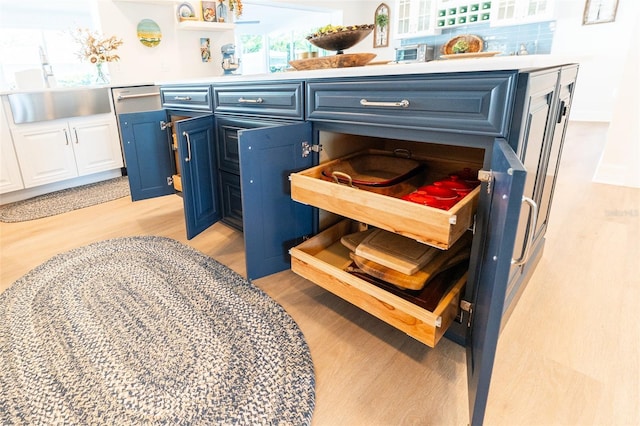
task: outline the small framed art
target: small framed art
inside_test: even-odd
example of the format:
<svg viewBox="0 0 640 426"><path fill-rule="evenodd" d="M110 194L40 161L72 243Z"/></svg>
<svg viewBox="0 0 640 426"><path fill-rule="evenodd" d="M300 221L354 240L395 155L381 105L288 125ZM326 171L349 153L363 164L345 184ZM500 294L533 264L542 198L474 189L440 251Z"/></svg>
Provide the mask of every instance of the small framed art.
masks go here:
<svg viewBox="0 0 640 426"><path fill-rule="evenodd" d="M583 18L583 25L597 24L602 23L614 22L615 20L619 0L586 0Z"/></svg>
<svg viewBox="0 0 640 426"><path fill-rule="evenodd" d="M210 22L217 22L216 15L216 1L202 1L201 3L202 17L203 21Z"/></svg>

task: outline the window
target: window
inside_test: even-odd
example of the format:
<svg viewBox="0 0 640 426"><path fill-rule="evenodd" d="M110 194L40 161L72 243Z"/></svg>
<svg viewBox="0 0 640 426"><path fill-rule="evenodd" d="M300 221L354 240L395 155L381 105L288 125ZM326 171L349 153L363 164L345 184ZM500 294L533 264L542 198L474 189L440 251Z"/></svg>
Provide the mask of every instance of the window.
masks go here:
<svg viewBox="0 0 640 426"><path fill-rule="evenodd" d="M0 89L4 90L18 88L19 83L27 89L26 85L72 86L91 84L95 72L92 66L82 62L75 54L79 47L70 36L70 31L76 28L97 28L97 18L94 1L82 0L34 0L18 2L0 0L2 11L0 17Z"/></svg>
<svg viewBox="0 0 640 426"><path fill-rule="evenodd" d="M278 4L252 3L247 0L247 6L251 3L251 7L245 7L242 18L236 22L236 43L240 58L241 73L244 75L280 72L289 67L289 61L295 59L299 53L307 51L319 51L306 40L306 36L316 29L329 23L337 25L342 23L342 12L325 9L312 8L290 4Z"/></svg>

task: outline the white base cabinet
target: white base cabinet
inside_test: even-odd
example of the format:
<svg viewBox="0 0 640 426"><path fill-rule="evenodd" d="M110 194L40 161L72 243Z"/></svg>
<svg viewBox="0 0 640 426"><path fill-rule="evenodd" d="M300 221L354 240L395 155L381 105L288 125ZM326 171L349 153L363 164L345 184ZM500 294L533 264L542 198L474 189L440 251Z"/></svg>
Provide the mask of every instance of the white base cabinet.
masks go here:
<svg viewBox="0 0 640 426"><path fill-rule="evenodd" d="M6 193L23 189L24 185L22 179L8 124L3 108L2 102L0 102L0 194Z"/></svg>
<svg viewBox="0 0 640 426"><path fill-rule="evenodd" d="M23 178L25 189L75 177L123 167L123 161L115 119L110 115L98 115L87 117L50 121L35 124L21 125L12 130L15 148Z"/></svg>

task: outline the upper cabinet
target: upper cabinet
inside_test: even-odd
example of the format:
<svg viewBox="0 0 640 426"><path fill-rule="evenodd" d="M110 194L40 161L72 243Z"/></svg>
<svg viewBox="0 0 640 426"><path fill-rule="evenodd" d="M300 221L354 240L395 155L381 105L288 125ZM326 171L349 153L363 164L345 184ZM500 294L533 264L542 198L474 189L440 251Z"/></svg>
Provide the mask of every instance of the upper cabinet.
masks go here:
<svg viewBox="0 0 640 426"><path fill-rule="evenodd" d="M492 13L491 22L492 26L499 26L514 25L549 20L553 19L553 12L554 0L492 0Z"/></svg>
<svg viewBox="0 0 640 426"><path fill-rule="evenodd" d="M403 38L434 34L435 26L436 0L398 0L396 12L396 31L395 36L398 38Z"/></svg>
<svg viewBox="0 0 640 426"><path fill-rule="evenodd" d="M496 26L518 25L535 22L545 21L554 19L554 0L398 0L396 4L395 21L395 35L398 39L438 34L440 30L462 26L486 23Z"/></svg>
<svg viewBox="0 0 640 426"><path fill-rule="evenodd" d="M489 22L491 18L492 0L439 0L437 4L437 9L436 26L438 29L449 28L462 25L466 25Z"/></svg>

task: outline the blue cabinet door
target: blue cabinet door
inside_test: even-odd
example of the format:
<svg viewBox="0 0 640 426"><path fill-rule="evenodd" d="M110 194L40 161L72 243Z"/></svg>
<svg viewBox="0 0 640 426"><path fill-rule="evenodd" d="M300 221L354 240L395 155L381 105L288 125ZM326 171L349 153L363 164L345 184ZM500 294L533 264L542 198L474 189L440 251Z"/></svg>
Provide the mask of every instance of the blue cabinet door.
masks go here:
<svg viewBox="0 0 640 426"><path fill-rule="evenodd" d="M178 152L183 191L183 199L187 232L187 238L190 239L206 229L221 218L220 203L218 199L219 190L213 114L209 114L179 121L175 123L175 132L178 143Z"/></svg>
<svg viewBox="0 0 640 426"><path fill-rule="evenodd" d="M296 202L291 199L289 178L290 174L313 166L313 155L303 155L303 143L311 144L311 123L304 122L280 126L242 130L238 132L240 159L242 204L247 273L248 279L255 279L290 268L289 249L301 242L302 238L312 233L313 215L313 208Z"/></svg>
<svg viewBox="0 0 640 426"><path fill-rule="evenodd" d="M166 131L160 128L160 121L167 121L167 114L165 110L121 114L119 118L122 136L123 147L127 168L132 201L136 201L176 193L171 182L171 177L174 173L172 148Z"/></svg>
<svg viewBox="0 0 640 426"><path fill-rule="evenodd" d="M487 402L489 387L503 312L503 308L514 246L515 234L518 224L526 175L525 168L512 149L504 139L497 139L493 148L491 165L492 177L489 189L487 182L483 183L482 191L486 194L488 207L479 215L480 227L485 230L484 245L481 255L478 273L478 284L472 297L473 312L467 339L467 366L471 424L476 425L482 424Z"/></svg>

